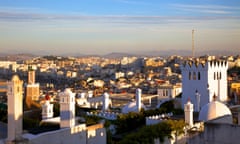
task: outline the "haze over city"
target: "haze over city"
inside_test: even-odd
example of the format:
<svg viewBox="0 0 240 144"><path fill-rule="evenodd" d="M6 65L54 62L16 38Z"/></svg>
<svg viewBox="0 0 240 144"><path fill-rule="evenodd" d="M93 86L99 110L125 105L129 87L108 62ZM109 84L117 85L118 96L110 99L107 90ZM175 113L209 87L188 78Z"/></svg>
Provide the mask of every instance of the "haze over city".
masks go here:
<svg viewBox="0 0 240 144"><path fill-rule="evenodd" d="M192 1L188 0L180 1L175 0L171 1L145 0L101 0L81 1L75 0L65 1L47 0L37 1L33 0L17 1L0 1L1 4L0 9L0 49L1 53L15 54L16 53L30 53L39 55L50 54L60 55L65 54L106 54L111 52L140 53L174 50L182 51L191 50L192 29L195 29L195 46L197 52L212 51L222 51L227 50L234 53L239 51L240 47L240 24L240 2L236 0L227 1L223 0L212 0Z"/></svg>

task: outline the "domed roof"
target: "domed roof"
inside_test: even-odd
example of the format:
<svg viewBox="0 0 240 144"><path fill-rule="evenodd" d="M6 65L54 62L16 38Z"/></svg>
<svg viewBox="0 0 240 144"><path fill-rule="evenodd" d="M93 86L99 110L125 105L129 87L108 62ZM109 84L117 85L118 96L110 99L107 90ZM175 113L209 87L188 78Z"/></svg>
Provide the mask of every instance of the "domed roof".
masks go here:
<svg viewBox="0 0 240 144"><path fill-rule="evenodd" d="M19 75L14 75L11 80L14 81L19 81L20 80L18 76Z"/></svg>
<svg viewBox="0 0 240 144"><path fill-rule="evenodd" d="M136 102L134 101L135 102L131 102L126 105L122 108L122 113L136 112L138 112L137 105L136 107ZM145 105L141 103L141 108L146 109Z"/></svg>
<svg viewBox="0 0 240 144"><path fill-rule="evenodd" d="M71 95L72 93L71 89L70 88L66 88L64 91L65 94L67 95Z"/></svg>
<svg viewBox="0 0 240 144"><path fill-rule="evenodd" d="M224 104L220 102L216 101L213 101L203 106L199 114L199 120L202 121L207 121L211 120L224 116L232 116L231 112L228 107Z"/></svg>

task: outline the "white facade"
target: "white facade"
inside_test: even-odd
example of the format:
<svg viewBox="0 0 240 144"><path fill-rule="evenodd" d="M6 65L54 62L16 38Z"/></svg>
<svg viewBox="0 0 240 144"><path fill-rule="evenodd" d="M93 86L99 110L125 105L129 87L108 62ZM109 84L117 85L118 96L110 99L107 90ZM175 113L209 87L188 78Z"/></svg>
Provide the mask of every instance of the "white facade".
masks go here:
<svg viewBox="0 0 240 144"><path fill-rule="evenodd" d="M60 127L63 128L67 128L75 126L75 93L71 93L73 92L68 88L63 92L62 92L59 94L60 98L60 120L61 118Z"/></svg>
<svg viewBox="0 0 240 144"><path fill-rule="evenodd" d="M185 119L185 123L189 125L191 128L193 125L193 114L194 108L193 110L193 105L190 101L190 100L184 105Z"/></svg>
<svg viewBox="0 0 240 144"><path fill-rule="evenodd" d="M125 76L125 73L121 72L116 72L115 75L115 79L117 79Z"/></svg>
<svg viewBox="0 0 240 144"><path fill-rule="evenodd" d="M9 69L10 65L17 65L17 62L15 61L0 61L0 67L2 68Z"/></svg>
<svg viewBox="0 0 240 144"><path fill-rule="evenodd" d="M158 97L159 99L164 98L174 98L182 92L182 88L181 85L177 85L165 84L167 85L163 85L159 86L159 87L157 91Z"/></svg>
<svg viewBox="0 0 240 144"><path fill-rule="evenodd" d="M205 63L201 63L189 61L190 62L187 62L181 66L182 74L182 108L186 102L187 103L188 98L190 98L194 106L194 111L199 111L203 105L204 105L212 101L212 97L215 93L217 96L219 101L225 102L227 99L227 75L228 63L225 61L206 61ZM197 97L196 93L200 94ZM198 97L199 99L199 106L198 103Z"/></svg>
<svg viewBox="0 0 240 144"><path fill-rule="evenodd" d="M28 144L105 144L107 143L106 138L106 131L103 125L104 124L98 124L90 126L87 127L86 124L80 124L70 128L58 129L60 130L46 132L35 135L28 133L24 134L23 137L28 140Z"/></svg>
<svg viewBox="0 0 240 144"><path fill-rule="evenodd" d="M9 142L14 141L12 140L17 140L21 139L22 131L22 126L23 108L23 93L22 89L23 81L20 80L18 76L17 77L16 75L12 77L12 80L7 82L7 87L8 87L7 91L8 101L8 136L6 141Z"/></svg>

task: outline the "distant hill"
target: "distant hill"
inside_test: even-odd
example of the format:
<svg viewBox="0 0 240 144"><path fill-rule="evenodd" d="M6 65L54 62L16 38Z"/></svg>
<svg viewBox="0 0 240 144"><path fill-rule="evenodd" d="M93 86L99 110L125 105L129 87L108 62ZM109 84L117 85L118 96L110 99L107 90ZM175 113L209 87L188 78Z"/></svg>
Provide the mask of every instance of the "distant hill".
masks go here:
<svg viewBox="0 0 240 144"><path fill-rule="evenodd" d="M109 58L121 58L127 56L138 56L136 54L126 53L116 52L112 52L114 53L110 53L102 56L102 57Z"/></svg>
<svg viewBox="0 0 240 144"><path fill-rule="evenodd" d="M38 56L31 54L1 54L0 56L0 60L15 61L19 61L31 59Z"/></svg>
<svg viewBox="0 0 240 144"><path fill-rule="evenodd" d="M95 57L114 58L118 58L134 56L139 57L166 57L174 55L185 56L191 56L192 54L191 50L185 50L174 49L170 50L160 50L152 51L140 50L136 52L131 52L127 53L121 52L113 52L108 54L102 55L94 54L90 54L72 53L66 53L59 55L55 55L57 56L61 56L65 57L69 56L76 57L91 57L89 56ZM201 52L196 51L196 56L209 55L213 55L217 56L224 55L226 56L231 55L240 55L240 50L233 50L229 49L229 50L217 50L199 51ZM11 54L1 53L0 56L0 60L18 61L31 59L38 56L42 56L41 55L25 54Z"/></svg>

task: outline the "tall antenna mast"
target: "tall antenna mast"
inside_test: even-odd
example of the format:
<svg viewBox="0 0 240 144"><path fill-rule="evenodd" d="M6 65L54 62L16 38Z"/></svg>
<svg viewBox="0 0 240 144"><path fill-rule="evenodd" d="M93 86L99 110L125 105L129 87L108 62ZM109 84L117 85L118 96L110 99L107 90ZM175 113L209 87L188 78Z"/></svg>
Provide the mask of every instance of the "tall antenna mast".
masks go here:
<svg viewBox="0 0 240 144"><path fill-rule="evenodd" d="M194 42L194 28L192 31L192 56L194 59L195 55Z"/></svg>

